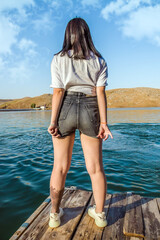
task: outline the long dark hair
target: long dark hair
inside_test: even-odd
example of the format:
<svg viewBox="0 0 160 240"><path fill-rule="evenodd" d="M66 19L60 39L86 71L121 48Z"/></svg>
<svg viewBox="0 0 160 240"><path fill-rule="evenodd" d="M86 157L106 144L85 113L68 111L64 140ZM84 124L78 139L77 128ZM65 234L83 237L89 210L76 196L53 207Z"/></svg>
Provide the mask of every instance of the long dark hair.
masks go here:
<svg viewBox="0 0 160 240"><path fill-rule="evenodd" d="M93 43L91 35L90 30L85 20L77 17L72 19L68 22L65 32L63 46L61 51L56 54L58 54L61 52L60 56L62 56L66 54L67 52L68 57L73 57L68 54L68 50L73 50L73 55L74 59L85 59L89 57L90 57L90 51L91 51L96 55L99 57L103 57L102 56L96 49Z"/></svg>

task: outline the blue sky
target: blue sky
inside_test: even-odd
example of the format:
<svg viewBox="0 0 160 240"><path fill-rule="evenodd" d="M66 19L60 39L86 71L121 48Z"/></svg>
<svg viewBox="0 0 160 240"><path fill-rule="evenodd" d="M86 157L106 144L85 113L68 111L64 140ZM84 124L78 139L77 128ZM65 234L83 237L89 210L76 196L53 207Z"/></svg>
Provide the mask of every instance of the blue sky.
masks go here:
<svg viewBox="0 0 160 240"><path fill-rule="evenodd" d="M40 0L10 0L6 1L0 1L0 98L20 98L29 96L31 97L40 95L46 93L52 93L53 89L49 87L51 80L50 65L53 55L57 52L61 50L63 42L65 29L69 20L77 16L83 18L88 23L95 46L101 53L107 62L109 75L106 90L121 88L144 87L160 88L160 1L150 0L110 0L106 1L100 0Z"/></svg>

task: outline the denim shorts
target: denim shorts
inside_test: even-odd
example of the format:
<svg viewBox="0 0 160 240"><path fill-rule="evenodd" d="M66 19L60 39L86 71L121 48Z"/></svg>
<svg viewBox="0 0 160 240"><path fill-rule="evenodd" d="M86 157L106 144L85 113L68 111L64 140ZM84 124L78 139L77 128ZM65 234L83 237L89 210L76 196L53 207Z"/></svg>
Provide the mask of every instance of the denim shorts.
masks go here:
<svg viewBox="0 0 160 240"><path fill-rule="evenodd" d="M88 96L85 94L81 92L65 91L64 97L62 101L62 103L57 120L59 129L58 128L59 133L61 136L59 138L69 135L77 129L79 130L79 132L92 137L97 138L98 132L99 134L100 118L98 104L97 100L97 96Z"/></svg>

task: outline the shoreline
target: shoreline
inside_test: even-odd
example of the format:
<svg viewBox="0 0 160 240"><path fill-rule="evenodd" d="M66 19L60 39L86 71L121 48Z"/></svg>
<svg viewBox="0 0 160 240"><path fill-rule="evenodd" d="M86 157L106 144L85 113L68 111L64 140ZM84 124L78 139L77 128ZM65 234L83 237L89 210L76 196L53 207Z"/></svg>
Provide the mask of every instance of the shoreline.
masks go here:
<svg viewBox="0 0 160 240"><path fill-rule="evenodd" d="M129 108L125 107L120 107L122 108L107 108L107 110L113 110L111 111L118 110L141 110L145 109L144 110L146 109L151 110L155 110L153 109L158 110L160 110L160 107L127 107ZM7 112L14 111L12 112L17 111L50 111L53 109L43 109L45 110L41 109L0 109L0 112Z"/></svg>
<svg viewBox="0 0 160 240"><path fill-rule="evenodd" d="M0 112L4 112L13 111L37 111L38 110L38 111L42 109L1 109L0 108ZM43 109L43 111L44 111L44 110Z"/></svg>

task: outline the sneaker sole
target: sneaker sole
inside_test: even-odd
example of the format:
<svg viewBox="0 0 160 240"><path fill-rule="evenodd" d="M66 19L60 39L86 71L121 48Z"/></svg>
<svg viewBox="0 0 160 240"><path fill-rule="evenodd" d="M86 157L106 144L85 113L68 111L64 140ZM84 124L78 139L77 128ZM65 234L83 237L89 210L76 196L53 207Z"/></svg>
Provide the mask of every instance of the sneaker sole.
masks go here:
<svg viewBox="0 0 160 240"><path fill-rule="evenodd" d="M51 228L55 228L60 226L61 222L61 220L58 220L60 221L54 224L51 224L51 220L49 220L49 227ZM64 210L63 209L61 210L62 212L61 218L64 214Z"/></svg>
<svg viewBox="0 0 160 240"><path fill-rule="evenodd" d="M49 221L49 227L51 228L55 228L59 226L60 226L61 222L59 222L56 224L51 224Z"/></svg>
<svg viewBox="0 0 160 240"><path fill-rule="evenodd" d="M96 218L94 214L91 214L93 213L89 210L91 209L88 209L88 215L94 219L95 219L95 224L99 227L103 227L107 226L107 222L105 223L100 223Z"/></svg>

